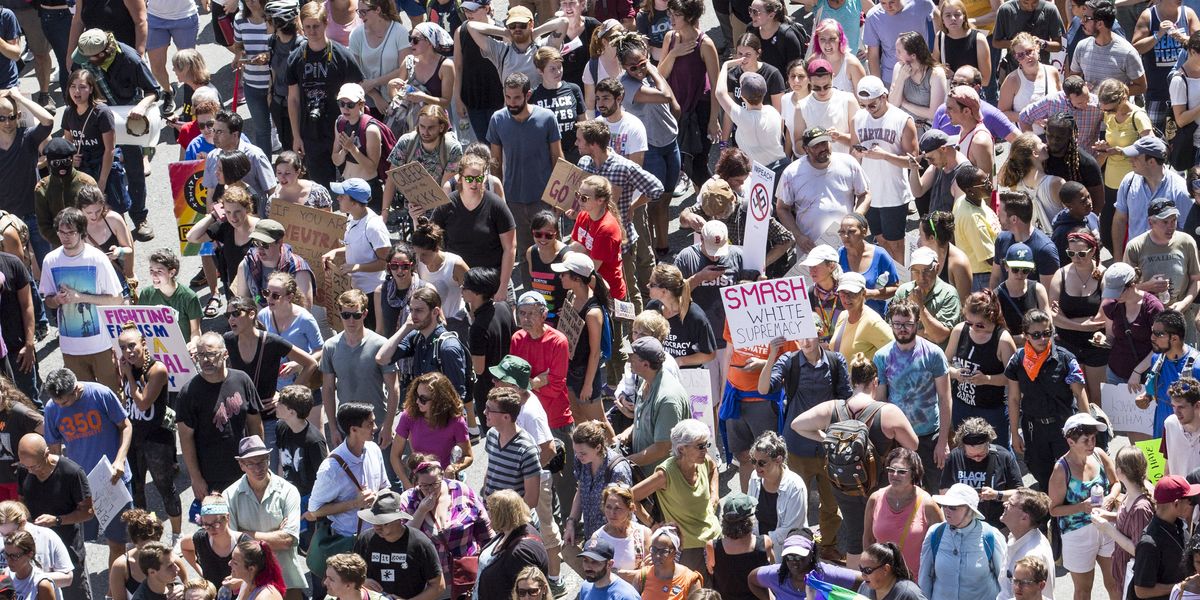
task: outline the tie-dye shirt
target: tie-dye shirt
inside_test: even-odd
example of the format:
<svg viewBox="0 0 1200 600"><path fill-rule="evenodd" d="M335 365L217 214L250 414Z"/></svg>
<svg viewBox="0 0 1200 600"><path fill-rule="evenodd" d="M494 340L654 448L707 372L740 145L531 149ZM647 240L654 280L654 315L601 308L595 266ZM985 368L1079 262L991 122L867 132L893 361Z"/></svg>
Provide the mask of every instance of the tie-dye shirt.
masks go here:
<svg viewBox="0 0 1200 600"><path fill-rule="evenodd" d="M873 360L878 372L879 384L887 386L888 401L900 407L909 420L917 436L932 434L938 430L940 419L938 398L936 393L935 378L948 374L948 364L944 353L938 346L920 337L915 337L915 345L911 351L902 351L895 342L889 343L877 352Z"/></svg>

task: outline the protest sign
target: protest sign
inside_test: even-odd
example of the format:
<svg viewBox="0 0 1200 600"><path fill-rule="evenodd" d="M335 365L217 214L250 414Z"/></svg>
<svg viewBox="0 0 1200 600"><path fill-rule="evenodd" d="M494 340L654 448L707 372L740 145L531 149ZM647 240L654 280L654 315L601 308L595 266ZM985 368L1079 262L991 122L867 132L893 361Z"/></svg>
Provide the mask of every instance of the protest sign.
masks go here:
<svg viewBox="0 0 1200 600"><path fill-rule="evenodd" d="M580 338L583 334L586 323L583 318L572 307L574 300L574 292L568 292L558 313L558 318L557 329L567 338L568 344L568 356L573 356L577 345Z"/></svg>
<svg viewBox="0 0 1200 600"><path fill-rule="evenodd" d="M775 173L770 169L754 161L749 179L749 193L746 199L745 233L743 239L743 269L761 272L765 270L769 220L773 211L773 192L775 188Z"/></svg>
<svg viewBox="0 0 1200 600"><path fill-rule="evenodd" d="M449 196L441 186L420 163L412 162L389 170L388 175L393 181L397 188L404 196L408 205L415 214L423 214L438 206L450 203Z"/></svg>
<svg viewBox="0 0 1200 600"><path fill-rule="evenodd" d="M1148 435L1153 435L1155 407L1153 402L1145 409L1139 408L1136 404L1136 395L1131 392L1126 384L1113 384L1101 383L1101 395L1105 412L1108 416L1113 430L1120 432L1133 432Z"/></svg>
<svg viewBox="0 0 1200 600"><path fill-rule="evenodd" d="M554 168L543 193L542 200L561 211L572 210L579 210L574 196L582 181L588 174L568 161L559 158Z"/></svg>
<svg viewBox="0 0 1200 600"><path fill-rule="evenodd" d="M1153 484L1157 482L1165 473L1166 465L1166 459L1160 452L1162 437L1134 443L1140 449L1141 449L1147 460L1148 467L1147 468L1146 478Z"/></svg>
<svg viewBox="0 0 1200 600"><path fill-rule="evenodd" d="M129 491L120 479L114 484L111 480L113 471L111 463L107 456L102 455L99 461L87 476L91 494L92 507L99 524L99 531L105 531L111 521L122 513L125 508L133 501Z"/></svg>
<svg viewBox="0 0 1200 600"><path fill-rule="evenodd" d="M712 383L709 369L704 368L687 368L679 370L680 376L680 381L688 395L691 418L699 420L710 429L710 452L715 460L720 458L717 452L717 434L714 405L712 394Z"/></svg>
<svg viewBox="0 0 1200 600"><path fill-rule="evenodd" d="M721 288L721 295L731 339L736 348L745 348L760 344L765 344L777 337L782 337L786 340L798 340L818 337L813 320L806 281L803 275L789 278L759 281Z"/></svg>
<svg viewBox="0 0 1200 600"><path fill-rule="evenodd" d="M173 162L168 165L168 171L180 244L180 253L184 256L194 256L199 254L201 244L188 243L186 237L191 228L207 214L208 189L202 184L204 168L204 160L194 160L190 161Z"/></svg>
<svg viewBox="0 0 1200 600"><path fill-rule="evenodd" d="M277 201L271 203L270 216L285 227L284 241L289 244L294 252L304 258L313 270L316 279L315 283L314 304L326 308L331 326L340 331L341 325L337 312L336 300L338 295L350 287L348 276L330 271L323 272L323 255L328 251L342 246L347 218L343 215L297 204Z"/></svg>
<svg viewBox="0 0 1200 600"><path fill-rule="evenodd" d="M177 392L198 372L192 360L187 347L188 340L184 338L175 309L167 306L97 306L105 330L111 338L119 356L121 352L116 342L125 323L134 323L146 339L148 349L151 355L166 366L168 373L168 386L170 391Z"/></svg>

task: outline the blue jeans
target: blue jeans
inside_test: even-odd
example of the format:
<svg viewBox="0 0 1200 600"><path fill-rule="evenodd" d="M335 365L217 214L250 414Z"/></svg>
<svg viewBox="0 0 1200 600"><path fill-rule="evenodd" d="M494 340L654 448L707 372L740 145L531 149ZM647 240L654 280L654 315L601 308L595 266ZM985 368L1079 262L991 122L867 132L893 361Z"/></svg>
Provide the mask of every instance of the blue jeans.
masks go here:
<svg viewBox="0 0 1200 600"><path fill-rule="evenodd" d="M67 64L67 50L69 42L72 17L70 10L38 10L43 33L50 44L57 60L60 88L65 98L67 87L67 81L71 70Z"/></svg>
<svg viewBox="0 0 1200 600"><path fill-rule="evenodd" d="M246 105L250 113L249 131L245 131L250 137L251 142L259 148L269 159L272 151L270 111L268 101L269 88L257 88L247 85L243 87L245 93Z"/></svg>
<svg viewBox="0 0 1200 600"><path fill-rule="evenodd" d="M665 146L648 146L648 150L645 154L643 168L657 178L663 185L666 192L673 192L678 182L681 165L681 158L677 142L673 142ZM652 203L658 199L651 199Z"/></svg>
<svg viewBox="0 0 1200 600"><path fill-rule="evenodd" d="M135 145L121 145L116 148L120 148L123 155L123 164L125 169L128 187L128 193L131 202L129 210L129 215L135 225L139 224L145 221L148 215L148 211L146 207L146 181L142 147Z"/></svg>
<svg viewBox="0 0 1200 600"><path fill-rule="evenodd" d="M19 348L11 351L7 358L12 374L13 383L35 403L40 409L43 405L40 396L40 383L38 377L38 366L36 360L28 373L20 370L17 354ZM34 297L39 297L35 292Z"/></svg>

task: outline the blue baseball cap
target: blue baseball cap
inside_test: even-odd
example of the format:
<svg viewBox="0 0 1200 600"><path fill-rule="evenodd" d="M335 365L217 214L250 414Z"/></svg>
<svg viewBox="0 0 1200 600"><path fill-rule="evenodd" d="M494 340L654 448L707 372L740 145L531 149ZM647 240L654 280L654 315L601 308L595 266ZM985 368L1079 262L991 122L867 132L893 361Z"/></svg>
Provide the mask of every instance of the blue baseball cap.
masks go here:
<svg viewBox="0 0 1200 600"><path fill-rule="evenodd" d="M352 178L339 182L331 182L330 189L335 195L346 195L359 203L366 204L370 201L372 193L369 184L364 180L360 178Z"/></svg>
<svg viewBox="0 0 1200 600"><path fill-rule="evenodd" d="M1017 242L1011 245L1007 251L1005 261L1009 268L1027 268L1031 269L1036 268L1031 248L1025 244Z"/></svg>

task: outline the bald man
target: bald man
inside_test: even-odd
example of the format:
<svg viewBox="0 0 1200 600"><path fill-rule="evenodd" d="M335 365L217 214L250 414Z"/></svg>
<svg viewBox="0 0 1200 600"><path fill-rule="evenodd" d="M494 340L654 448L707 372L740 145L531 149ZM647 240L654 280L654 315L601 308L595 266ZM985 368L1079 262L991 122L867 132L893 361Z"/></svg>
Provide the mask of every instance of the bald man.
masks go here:
<svg viewBox="0 0 1200 600"><path fill-rule="evenodd" d="M221 493L241 477L242 472L236 459L240 440L251 435L264 436L261 414L262 404L253 381L247 373L226 367L228 352L221 334L207 332L200 337L194 357L200 373L180 389L176 411L181 450L188 470L195 499L188 520L198 517L200 501L210 493Z"/></svg>
<svg viewBox="0 0 1200 600"><path fill-rule="evenodd" d="M51 453L45 439L37 433L29 433L20 439L17 450L19 463L32 477L23 477L19 489L20 498L32 510L34 524L50 528L59 536L67 547L69 556L74 567L73 582L62 589L63 600L89 600L91 596L86 566L83 525L94 517L88 480L83 468L69 458Z"/></svg>

